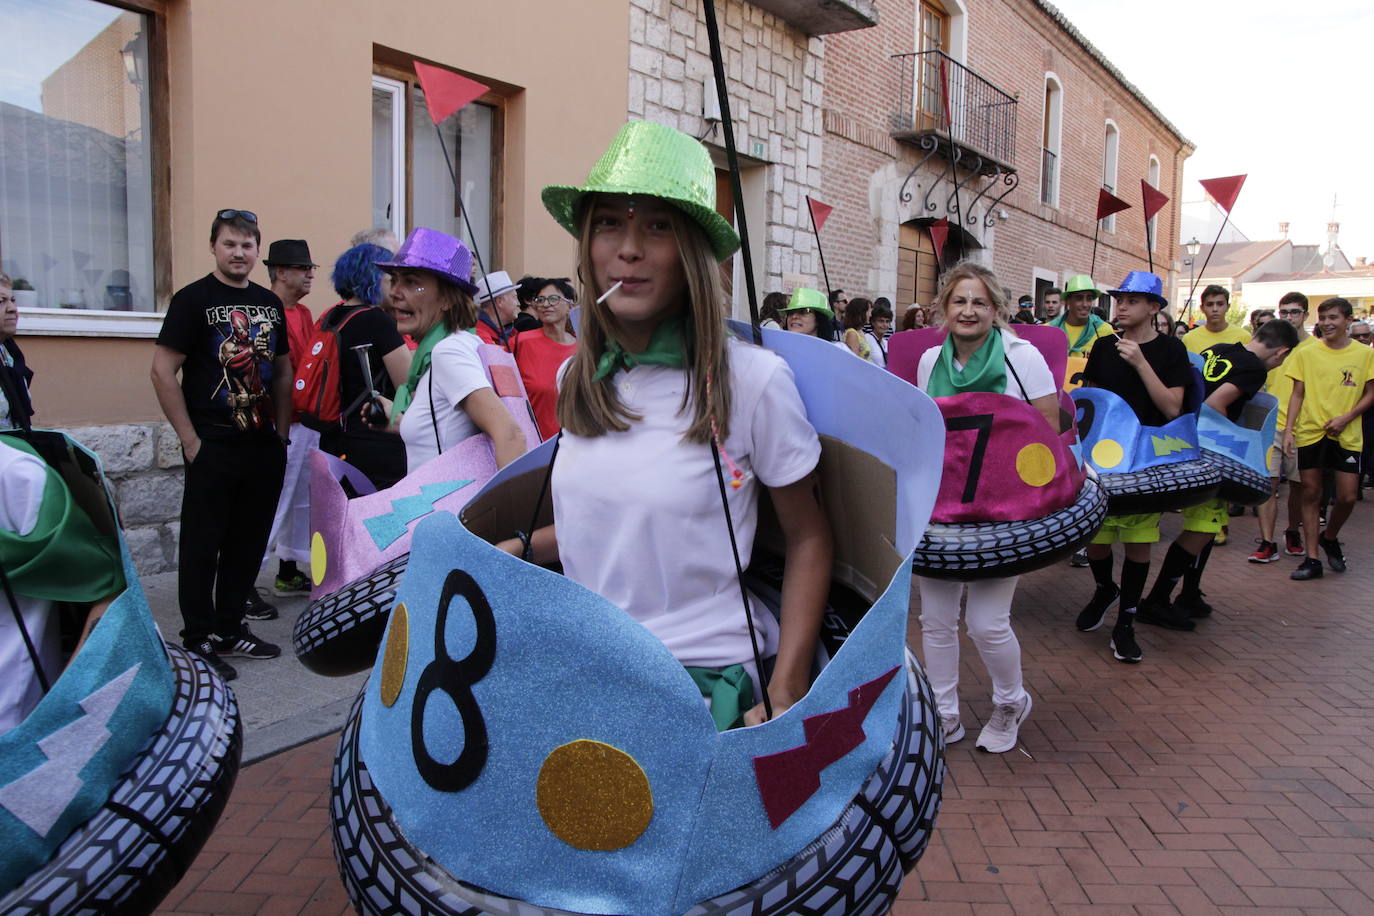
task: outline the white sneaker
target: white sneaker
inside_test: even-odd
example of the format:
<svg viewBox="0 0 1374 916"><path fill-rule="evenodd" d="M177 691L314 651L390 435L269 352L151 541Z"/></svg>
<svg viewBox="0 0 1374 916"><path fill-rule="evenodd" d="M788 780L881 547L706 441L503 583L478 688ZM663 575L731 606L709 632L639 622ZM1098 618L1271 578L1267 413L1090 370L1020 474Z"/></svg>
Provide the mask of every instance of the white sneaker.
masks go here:
<svg viewBox="0 0 1374 916"><path fill-rule="evenodd" d="M959 741L965 737L965 731L960 718L957 714L950 716L941 715L941 727L946 745L952 744Z"/></svg>
<svg viewBox="0 0 1374 916"><path fill-rule="evenodd" d="M1029 716L1032 706L1032 700L1027 692L1020 702L995 706L991 717L980 733L976 746L985 751L993 753L1003 753L1011 750L1017 746L1019 726Z"/></svg>

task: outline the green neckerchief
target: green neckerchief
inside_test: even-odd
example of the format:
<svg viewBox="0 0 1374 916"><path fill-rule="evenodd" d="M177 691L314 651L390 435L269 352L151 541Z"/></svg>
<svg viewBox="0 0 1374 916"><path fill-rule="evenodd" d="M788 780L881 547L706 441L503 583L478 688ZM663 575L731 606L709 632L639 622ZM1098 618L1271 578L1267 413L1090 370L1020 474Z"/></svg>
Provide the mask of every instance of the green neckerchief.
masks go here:
<svg viewBox="0 0 1374 916"><path fill-rule="evenodd" d="M90 518L74 501L69 489L56 470L44 462L46 478L36 524L27 535L0 528L0 559L16 595L66 602L92 602L121 593L125 587L117 536L101 536ZM33 447L19 437L5 436L4 443L41 459Z"/></svg>
<svg viewBox="0 0 1374 916"><path fill-rule="evenodd" d="M1006 379L1004 348L1000 330L994 327L978 350L972 355L961 370L954 365L955 346L952 334L947 334L926 386L926 393L932 397L950 396L967 392L1005 393Z"/></svg>
<svg viewBox="0 0 1374 916"><path fill-rule="evenodd" d="M397 390L392 406L391 417L393 421L397 420L409 405L412 400L419 381L430 366L433 348L450 333L441 320L422 338L412 356L412 360L407 379L403 386Z"/></svg>
<svg viewBox="0 0 1374 916"><path fill-rule="evenodd" d="M613 338L607 337L605 349L598 361L593 381L598 381L613 374L622 368L627 370L639 365L658 365L681 369L685 364L684 319L679 316L662 321L652 334L646 349L638 353L629 353Z"/></svg>
<svg viewBox="0 0 1374 916"><path fill-rule="evenodd" d="M1098 328L1106 322L1095 314L1090 313L1087 322L1079 336L1078 340L1070 345L1070 355L1081 354L1084 350L1097 336ZM1066 313L1049 322L1050 326L1060 327L1068 335L1067 315Z"/></svg>
<svg viewBox="0 0 1374 916"><path fill-rule="evenodd" d="M752 680L746 668L740 663L723 668L685 667L686 671L692 678L702 696L710 700L710 713L718 732L723 732L743 725L744 714L754 705Z"/></svg>

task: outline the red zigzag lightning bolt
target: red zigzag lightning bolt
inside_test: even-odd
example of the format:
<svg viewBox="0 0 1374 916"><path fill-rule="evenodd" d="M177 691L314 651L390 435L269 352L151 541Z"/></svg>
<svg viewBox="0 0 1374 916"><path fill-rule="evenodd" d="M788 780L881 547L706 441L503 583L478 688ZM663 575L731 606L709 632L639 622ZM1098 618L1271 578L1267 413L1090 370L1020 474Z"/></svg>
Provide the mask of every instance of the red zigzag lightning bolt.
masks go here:
<svg viewBox="0 0 1374 916"><path fill-rule="evenodd" d="M772 828L776 829L820 789L820 772L856 749L866 737L862 724L885 687L901 668L897 666L878 677L849 691L849 705L844 708L807 717L802 721L807 742L798 747L754 758L756 778L763 804Z"/></svg>

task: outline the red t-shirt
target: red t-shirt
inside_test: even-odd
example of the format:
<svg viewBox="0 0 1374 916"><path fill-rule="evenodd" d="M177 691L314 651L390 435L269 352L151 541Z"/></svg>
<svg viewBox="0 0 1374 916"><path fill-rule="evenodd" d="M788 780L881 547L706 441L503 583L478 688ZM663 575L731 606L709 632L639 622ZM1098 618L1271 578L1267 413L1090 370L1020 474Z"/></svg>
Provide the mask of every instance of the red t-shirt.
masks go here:
<svg viewBox="0 0 1374 916"><path fill-rule="evenodd" d="M514 353L521 377L534 412L541 439L547 440L558 433L556 374L559 368L575 351L576 344L559 344L550 339L539 329L522 332L515 337Z"/></svg>
<svg viewBox="0 0 1374 916"><path fill-rule="evenodd" d="M290 351L294 360L302 360L307 349L308 342L314 331L315 327L313 316L309 308L302 303L298 303L293 307L283 309Z"/></svg>

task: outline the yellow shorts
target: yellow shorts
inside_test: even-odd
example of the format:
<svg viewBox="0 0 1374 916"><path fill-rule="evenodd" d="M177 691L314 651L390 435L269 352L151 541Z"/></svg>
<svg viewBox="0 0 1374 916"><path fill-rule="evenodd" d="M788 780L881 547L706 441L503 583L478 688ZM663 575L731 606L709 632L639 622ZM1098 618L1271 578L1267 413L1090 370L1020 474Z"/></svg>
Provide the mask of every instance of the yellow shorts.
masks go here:
<svg viewBox="0 0 1374 916"><path fill-rule="evenodd" d="M1182 510L1183 530L1201 533L1218 534L1228 522L1227 504L1222 499L1214 499Z"/></svg>
<svg viewBox="0 0 1374 916"><path fill-rule="evenodd" d="M1157 543L1160 537L1159 524L1162 513L1146 513L1127 515L1107 516L1102 527L1094 536L1091 543L1106 545L1117 543Z"/></svg>

